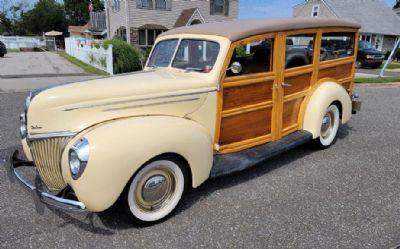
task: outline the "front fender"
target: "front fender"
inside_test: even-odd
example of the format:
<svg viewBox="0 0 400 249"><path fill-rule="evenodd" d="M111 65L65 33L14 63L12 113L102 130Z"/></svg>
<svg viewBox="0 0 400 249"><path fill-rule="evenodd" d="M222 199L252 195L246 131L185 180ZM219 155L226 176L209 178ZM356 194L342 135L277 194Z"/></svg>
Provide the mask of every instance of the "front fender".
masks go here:
<svg viewBox="0 0 400 249"><path fill-rule="evenodd" d="M118 198L128 182L141 166L151 159L159 155L167 153L174 153L178 154L186 159L191 170L193 187L197 187L208 178L212 167L213 157L213 148L212 139L204 127L192 121L182 118L163 116L148 116L117 120L101 125L74 139L67 147L64 153L62 166L64 179L72 188L80 201L84 203L90 211L99 212L108 209ZM81 177L77 180L71 179L68 163L68 149L83 136L88 139L90 144L89 162Z"/></svg>
<svg viewBox="0 0 400 249"><path fill-rule="evenodd" d="M308 102L305 113L304 118L303 129L312 133L314 139L320 137L322 119L327 109L332 103L336 101L340 102L342 109L342 115L341 120L343 124L347 123L350 119L352 114L352 105L351 98L348 92L340 85L336 83L332 82L325 82L318 86L316 90L312 93L311 97Z"/></svg>

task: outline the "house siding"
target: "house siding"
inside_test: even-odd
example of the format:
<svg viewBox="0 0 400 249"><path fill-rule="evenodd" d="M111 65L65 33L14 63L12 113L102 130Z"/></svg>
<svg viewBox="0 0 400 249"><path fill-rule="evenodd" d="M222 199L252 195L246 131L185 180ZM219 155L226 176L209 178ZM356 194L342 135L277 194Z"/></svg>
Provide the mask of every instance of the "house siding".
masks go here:
<svg viewBox="0 0 400 249"><path fill-rule="evenodd" d="M134 46L138 46L138 28L147 24L154 24L161 25L169 29L173 28L178 18L183 10L191 8L198 8L201 14L201 17L196 13L194 17L190 20L197 19L203 20L206 22L214 22L234 20L238 18L239 12L239 0L229 0L229 15L218 14L210 15L210 0L169 0L168 7L171 7L167 10L151 9L146 9L138 8L137 0L129 0L128 2L124 1L120 1L120 10L116 11L112 10L111 3L114 1L108 1L109 29L110 37L114 37L117 33L117 31L121 26L126 27L126 15L128 14L127 40ZM127 3L128 12L125 4Z"/></svg>
<svg viewBox="0 0 400 249"><path fill-rule="evenodd" d="M115 37L117 35L117 31L120 27L124 27L128 29L126 26L127 22L126 15L127 12L126 7L126 2L124 1L120 1L120 8L118 11L114 10L110 7L108 7L109 28L109 33L108 37L111 38Z"/></svg>
<svg viewBox="0 0 400 249"><path fill-rule="evenodd" d="M129 16L130 14L130 27L139 27L146 24L160 24L164 26L168 29L173 28L176 21L179 16L184 9L193 8L198 8L201 14L206 22L215 22L222 21L233 20L237 19L238 15L238 10L239 6L237 0L231 0L229 4L229 16L221 15L210 15L210 0L171 0L171 10L140 9L136 7L137 0L129 1L130 6Z"/></svg>
<svg viewBox="0 0 400 249"><path fill-rule="evenodd" d="M314 5L318 5L320 6L319 13L318 17L330 18L334 18L336 17L334 13L325 5L325 3L320 0L310 0L305 3L301 4L298 5L293 8L293 17L312 17L312 13L313 7Z"/></svg>
<svg viewBox="0 0 400 249"><path fill-rule="evenodd" d="M393 50L394 47L396 42L396 36L384 36L383 44L383 48L382 51L385 52Z"/></svg>

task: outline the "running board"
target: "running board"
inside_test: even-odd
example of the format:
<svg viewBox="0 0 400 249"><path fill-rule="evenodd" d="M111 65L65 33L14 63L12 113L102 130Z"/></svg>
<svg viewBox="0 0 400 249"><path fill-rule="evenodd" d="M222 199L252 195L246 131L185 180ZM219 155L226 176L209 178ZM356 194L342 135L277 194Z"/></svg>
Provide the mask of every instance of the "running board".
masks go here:
<svg viewBox="0 0 400 249"><path fill-rule="evenodd" d="M227 154L219 155L214 155L214 160L213 167L211 173L211 178L219 177L230 174L236 172L241 171L254 166L270 158L287 151L306 143L313 139L312 133L302 130L301 130L287 136L277 141L271 142L248 149L237 152Z"/></svg>

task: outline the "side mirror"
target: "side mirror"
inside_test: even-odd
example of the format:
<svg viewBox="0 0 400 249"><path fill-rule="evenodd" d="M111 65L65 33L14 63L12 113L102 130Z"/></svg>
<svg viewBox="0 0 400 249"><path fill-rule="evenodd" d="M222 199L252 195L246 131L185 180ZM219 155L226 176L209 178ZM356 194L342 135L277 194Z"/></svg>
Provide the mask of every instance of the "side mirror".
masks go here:
<svg viewBox="0 0 400 249"><path fill-rule="evenodd" d="M239 74L242 70L242 65L238 62L234 62L230 65L232 66L227 70L231 70L234 74Z"/></svg>

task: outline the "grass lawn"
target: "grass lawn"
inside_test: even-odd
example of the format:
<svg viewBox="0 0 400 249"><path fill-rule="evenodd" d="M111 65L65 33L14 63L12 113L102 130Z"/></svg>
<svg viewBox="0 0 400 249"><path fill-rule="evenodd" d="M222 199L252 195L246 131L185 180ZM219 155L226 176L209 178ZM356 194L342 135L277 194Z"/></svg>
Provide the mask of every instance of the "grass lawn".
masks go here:
<svg viewBox="0 0 400 249"><path fill-rule="evenodd" d="M85 72L90 74L102 76L109 75L107 72L101 70L91 66L69 55L65 52L56 52L56 53L70 62L75 65L83 69Z"/></svg>
<svg viewBox="0 0 400 249"><path fill-rule="evenodd" d="M376 78L355 78L354 82L359 84L368 83L387 83L400 82L400 77L380 77Z"/></svg>
<svg viewBox="0 0 400 249"><path fill-rule="evenodd" d="M387 68L388 69L400 69L400 63L397 63L393 62L389 64ZM383 68L384 64L382 64L380 68Z"/></svg>

